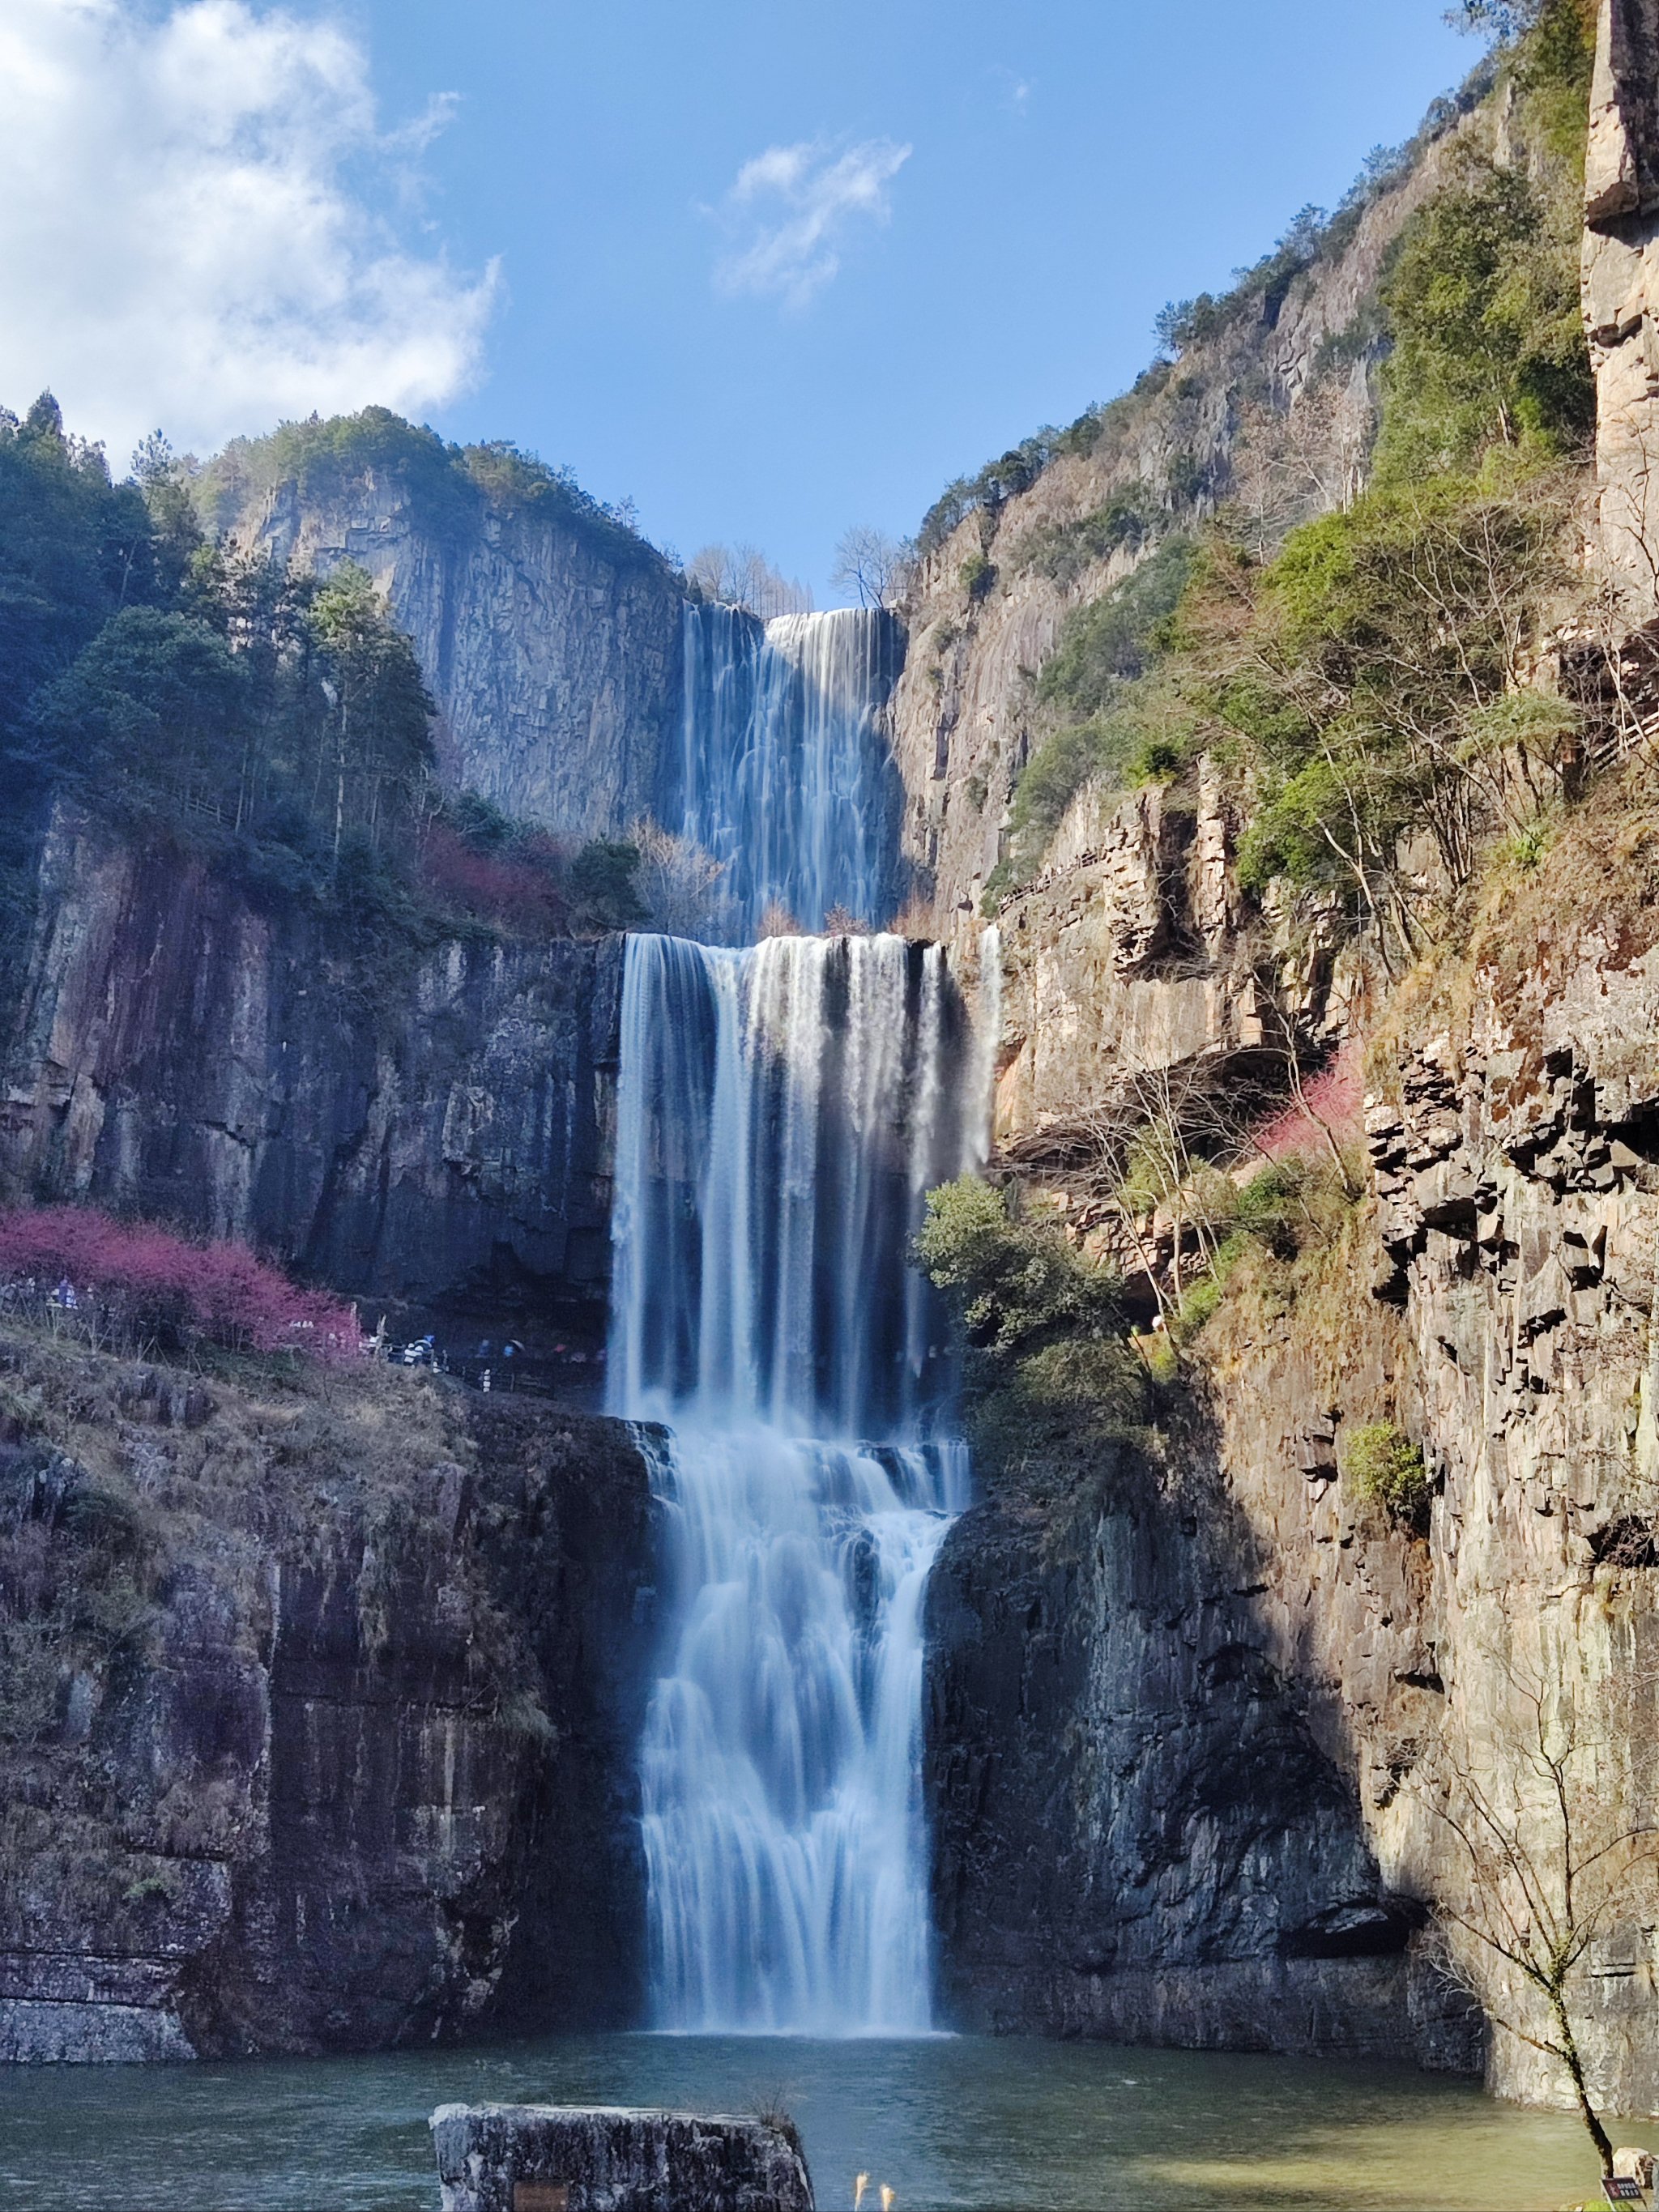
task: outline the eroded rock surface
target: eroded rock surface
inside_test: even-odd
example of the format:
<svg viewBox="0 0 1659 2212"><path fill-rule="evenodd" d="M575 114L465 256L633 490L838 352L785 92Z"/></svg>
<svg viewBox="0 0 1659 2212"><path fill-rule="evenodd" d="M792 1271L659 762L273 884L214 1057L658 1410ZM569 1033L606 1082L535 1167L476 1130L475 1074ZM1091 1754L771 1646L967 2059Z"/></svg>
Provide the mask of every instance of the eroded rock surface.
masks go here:
<svg viewBox="0 0 1659 2212"><path fill-rule="evenodd" d="M378 2048L498 2030L629 2026L641 2002L643 1893L635 1762L651 1581L648 1480L623 1426L378 1377L356 1449L325 1408L236 1402L222 1390L173 1419L152 1370L117 1370L105 1472L36 1443L0 1444L0 2059L87 2061ZM29 1401L27 1346L0 1344L0 1413ZM374 1438L416 1392L390 1444Z"/></svg>
<svg viewBox="0 0 1659 2212"><path fill-rule="evenodd" d="M46 842L36 927L0 1095L0 1197L86 1200L256 1242L349 1294L430 1306L532 1297L541 1308L602 1320L609 1256L609 1135L621 969L621 939L522 945L458 943L380 956L325 939L303 915L273 919L202 865L140 852L64 816Z"/></svg>
<svg viewBox="0 0 1659 2212"><path fill-rule="evenodd" d="M434 2112L431 2124L445 2212L813 2212L813 2191L793 2130L757 2119L623 2108L448 2105Z"/></svg>

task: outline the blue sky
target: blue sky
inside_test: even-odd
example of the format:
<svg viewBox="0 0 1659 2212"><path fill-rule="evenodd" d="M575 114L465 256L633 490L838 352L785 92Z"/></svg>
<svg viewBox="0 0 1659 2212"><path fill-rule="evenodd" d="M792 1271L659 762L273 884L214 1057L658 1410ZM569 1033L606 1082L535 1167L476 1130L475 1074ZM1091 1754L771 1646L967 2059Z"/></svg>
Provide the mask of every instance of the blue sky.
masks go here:
<svg viewBox="0 0 1659 2212"><path fill-rule="evenodd" d="M9 38L68 90L0 115L0 185L16 211L0 317L0 396L15 406L46 380L119 461L135 426L160 419L181 446L380 396L459 439L506 435L575 472L601 498L634 498L645 531L687 556L708 539L752 542L826 602L835 538L854 521L907 532L947 479L1127 385L1151 354L1150 323L1164 301L1218 287L1268 248L1300 205L1338 199L1371 146L1401 140L1477 56L1442 20L1443 0L1191 0L1179 9L1086 0L836 0L836 6L680 0L374 0L278 11L241 0L9 0Z"/></svg>
<svg viewBox="0 0 1659 2212"><path fill-rule="evenodd" d="M1048 421L1063 422L1131 382L1151 353L1150 323L1164 300L1218 287L1268 248L1299 206L1339 198L1371 146L1409 136L1430 99L1467 71L1476 52L1443 23L1443 0L1190 0L1182 8L1086 0L840 1L834 6L617 0L599 8L522 0L376 0L359 11L384 95L402 110L442 88L461 99L428 162L438 191L428 209L463 262L501 255L504 290L489 343L487 381L433 419L453 436L510 435L574 470L600 497L633 496L646 531L688 555L707 538L749 539L824 594L835 538L852 521L908 532L941 487ZM771 146L885 142L913 149L890 185L890 219L848 221L839 270L803 307L774 295L721 295L711 278L725 236L713 217L742 165Z"/></svg>

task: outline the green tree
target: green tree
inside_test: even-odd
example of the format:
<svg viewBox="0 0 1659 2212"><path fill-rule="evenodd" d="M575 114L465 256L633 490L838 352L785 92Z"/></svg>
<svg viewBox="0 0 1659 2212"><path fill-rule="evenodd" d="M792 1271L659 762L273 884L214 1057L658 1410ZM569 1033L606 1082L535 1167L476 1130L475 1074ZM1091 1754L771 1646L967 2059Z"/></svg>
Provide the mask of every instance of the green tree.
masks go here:
<svg viewBox="0 0 1659 2212"><path fill-rule="evenodd" d="M366 829L372 841L402 814L433 764L430 720L434 711L410 641L389 620L370 576L349 562L337 568L316 592L307 618L319 657L318 681L327 707L318 725L311 802L313 813L328 815L331 850L338 857L348 819Z"/></svg>
<svg viewBox="0 0 1659 2212"><path fill-rule="evenodd" d="M1473 469L1490 445L1529 446L1551 454L1577 450L1594 428L1594 398L1578 296L1576 217L1570 239L1563 236L1541 191L1524 172L1469 153L1453 183L1430 200L1407 227L1382 292L1395 346L1384 372L1385 410L1376 458L1376 483L1396 486L1446 471Z"/></svg>
<svg viewBox="0 0 1659 2212"><path fill-rule="evenodd" d="M1058 1463L1091 1461L1108 1433L1139 1416L1144 1405L1146 1374L1123 1340L1119 1278L1073 1249L1053 1221L1024 1218L1010 1208L1012 1194L968 1175L927 1193L927 1218L915 1241L915 1259L945 1296L964 1340L967 1408L974 1438L995 1468L1005 1468L1046 1449Z"/></svg>
<svg viewBox="0 0 1659 2212"><path fill-rule="evenodd" d="M647 918L647 909L639 892L636 880L642 857L637 844L598 838L582 846L570 863L567 887L579 923L602 930L620 929Z"/></svg>
<svg viewBox="0 0 1659 2212"><path fill-rule="evenodd" d="M152 596L167 600L176 599L205 540L191 495L188 471L160 429L145 436L133 454L133 477L140 489L150 524Z"/></svg>
<svg viewBox="0 0 1659 2212"><path fill-rule="evenodd" d="M243 675L227 642L200 619L152 608L126 608L107 623L65 674L42 691L33 716L34 757L52 778L107 809L128 815L191 811L228 820L234 815L237 740L246 696Z"/></svg>

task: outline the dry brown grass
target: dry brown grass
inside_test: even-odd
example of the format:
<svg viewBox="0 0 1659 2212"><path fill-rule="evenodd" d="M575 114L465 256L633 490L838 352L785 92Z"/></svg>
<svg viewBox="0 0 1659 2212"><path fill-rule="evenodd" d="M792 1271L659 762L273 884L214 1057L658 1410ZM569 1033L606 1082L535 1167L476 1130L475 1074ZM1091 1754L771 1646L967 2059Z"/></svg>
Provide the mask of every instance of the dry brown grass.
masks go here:
<svg viewBox="0 0 1659 2212"><path fill-rule="evenodd" d="M1642 757L1595 781L1581 804L1556 816L1540 854L1529 866L1508 846L1496 847L1469 902L1462 943L1442 944L1413 967L1392 992L1368 1043L1367 1085L1384 1096L1397 1096L1399 1066L1412 1049L1436 1033L1449 1032L1455 1044L1468 1036L1478 1009L1487 1006L1514 1024L1523 1046L1530 1023L1527 1002L1546 1000L1589 951L1610 969L1626 966L1659 944L1659 762Z"/></svg>
<svg viewBox="0 0 1659 2212"><path fill-rule="evenodd" d="M281 1531L289 1557L322 1558L349 1523L384 1558L409 1531L412 1485L424 1471L448 1460L468 1463L472 1449L453 1407L429 1377L367 1360L343 1371L223 1358L211 1374L118 1358L40 1326L10 1321L0 1326L0 1740L27 1741L51 1723L66 1676L76 1668L105 1669L122 1650L140 1650L170 1575L181 1559L216 1560L233 1577ZM43 1474L63 1492L60 1505L44 1516L30 1501ZM374 1577L365 1576L365 1641L374 1643Z"/></svg>

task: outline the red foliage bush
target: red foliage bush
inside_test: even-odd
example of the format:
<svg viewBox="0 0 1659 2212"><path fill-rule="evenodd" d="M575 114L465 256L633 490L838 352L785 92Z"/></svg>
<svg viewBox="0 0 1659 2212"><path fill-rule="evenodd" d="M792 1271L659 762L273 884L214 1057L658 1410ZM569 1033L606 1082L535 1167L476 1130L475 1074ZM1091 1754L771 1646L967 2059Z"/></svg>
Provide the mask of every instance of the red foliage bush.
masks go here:
<svg viewBox="0 0 1659 2212"><path fill-rule="evenodd" d="M1305 1081L1302 1086L1304 1103L1294 1098L1255 1133L1254 1143L1260 1152L1273 1161L1323 1151L1327 1127L1341 1146L1358 1136L1363 1085L1358 1053L1346 1047L1328 1067Z"/></svg>
<svg viewBox="0 0 1659 2212"><path fill-rule="evenodd" d="M92 1207L61 1206L0 1211L0 1280L16 1286L33 1278L43 1295L66 1279L80 1301L117 1306L128 1322L162 1334L198 1335L231 1349L264 1352L293 1350L331 1361L357 1356L363 1345L354 1309L329 1293L302 1289L243 1245L224 1241L196 1243L152 1224L120 1221Z"/></svg>
<svg viewBox="0 0 1659 2212"><path fill-rule="evenodd" d="M428 890L445 906L529 933L563 933L569 926L569 903L559 887L560 856L550 841L534 837L522 842L510 853L480 853L441 821L429 825L422 842L420 863Z"/></svg>

